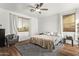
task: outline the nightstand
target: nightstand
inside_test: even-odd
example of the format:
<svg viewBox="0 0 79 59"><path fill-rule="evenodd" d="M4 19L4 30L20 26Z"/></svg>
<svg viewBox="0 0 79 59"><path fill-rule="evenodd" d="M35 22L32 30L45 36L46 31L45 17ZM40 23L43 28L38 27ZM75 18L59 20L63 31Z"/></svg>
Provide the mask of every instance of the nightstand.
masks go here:
<svg viewBox="0 0 79 59"><path fill-rule="evenodd" d="M70 37L64 38L63 41L64 45L66 42L66 40L70 40L73 47L73 39L70 35Z"/></svg>

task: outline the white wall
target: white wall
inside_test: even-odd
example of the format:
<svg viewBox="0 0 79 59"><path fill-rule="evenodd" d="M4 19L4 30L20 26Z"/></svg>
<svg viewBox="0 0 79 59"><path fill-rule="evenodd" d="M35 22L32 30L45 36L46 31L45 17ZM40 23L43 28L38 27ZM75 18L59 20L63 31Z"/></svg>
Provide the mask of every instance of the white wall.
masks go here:
<svg viewBox="0 0 79 59"><path fill-rule="evenodd" d="M32 36L36 34L38 34L38 19L36 18L31 18L30 23L30 35Z"/></svg>
<svg viewBox="0 0 79 59"><path fill-rule="evenodd" d="M5 34L9 34L10 32L9 19L9 12L3 9L0 9L0 24L2 24L2 28L5 28Z"/></svg>
<svg viewBox="0 0 79 59"><path fill-rule="evenodd" d="M44 18L39 18L38 23L38 31L41 32L58 32L59 30L59 20L60 22L59 15L57 13L56 15L52 15Z"/></svg>

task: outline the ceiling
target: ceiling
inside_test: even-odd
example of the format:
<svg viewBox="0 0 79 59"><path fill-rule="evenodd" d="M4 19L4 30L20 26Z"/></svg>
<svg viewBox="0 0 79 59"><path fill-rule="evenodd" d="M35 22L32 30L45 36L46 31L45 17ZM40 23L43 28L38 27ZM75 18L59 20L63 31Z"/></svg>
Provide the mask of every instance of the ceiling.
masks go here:
<svg viewBox="0 0 79 59"><path fill-rule="evenodd" d="M75 3L77 4L73 3L44 3L44 5L40 8L48 8L48 11L42 11L42 14L40 14L37 12L30 12L30 8L27 6L32 5L34 5L36 3L0 3L0 8L9 9L7 10L13 11L24 14L29 16L36 17L44 17L48 16L59 13L70 10L77 8L79 8L79 4Z"/></svg>

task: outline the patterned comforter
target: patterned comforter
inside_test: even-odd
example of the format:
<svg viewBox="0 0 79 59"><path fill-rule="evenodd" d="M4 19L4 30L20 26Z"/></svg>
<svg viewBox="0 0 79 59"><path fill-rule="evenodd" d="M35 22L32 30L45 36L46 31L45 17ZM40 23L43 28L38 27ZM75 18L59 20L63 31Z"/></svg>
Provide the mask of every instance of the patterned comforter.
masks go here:
<svg viewBox="0 0 79 59"><path fill-rule="evenodd" d="M44 48L46 48L50 50L52 50L52 49L54 45L53 41L54 41L53 37L52 36L42 35L36 35L32 37L31 38L31 43L33 43L39 45Z"/></svg>

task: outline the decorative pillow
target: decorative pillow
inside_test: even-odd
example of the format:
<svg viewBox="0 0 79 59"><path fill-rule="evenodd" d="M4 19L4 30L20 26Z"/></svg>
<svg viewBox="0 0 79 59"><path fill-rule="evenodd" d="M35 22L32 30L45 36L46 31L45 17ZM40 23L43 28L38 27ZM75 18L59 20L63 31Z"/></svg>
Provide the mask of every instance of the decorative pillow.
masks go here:
<svg viewBox="0 0 79 59"><path fill-rule="evenodd" d="M57 32L53 32L53 36L58 36L58 33Z"/></svg>
<svg viewBox="0 0 79 59"><path fill-rule="evenodd" d="M58 33L56 32L50 32L50 35L53 36L57 36Z"/></svg>
<svg viewBox="0 0 79 59"><path fill-rule="evenodd" d="M50 32L47 32L46 35L50 35Z"/></svg>
<svg viewBox="0 0 79 59"><path fill-rule="evenodd" d="M39 35L43 35L45 33L39 33Z"/></svg>
<svg viewBox="0 0 79 59"><path fill-rule="evenodd" d="M8 36L9 39L12 39L13 37L12 33L11 35Z"/></svg>

